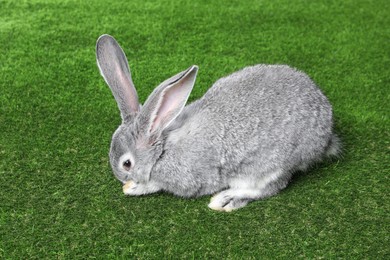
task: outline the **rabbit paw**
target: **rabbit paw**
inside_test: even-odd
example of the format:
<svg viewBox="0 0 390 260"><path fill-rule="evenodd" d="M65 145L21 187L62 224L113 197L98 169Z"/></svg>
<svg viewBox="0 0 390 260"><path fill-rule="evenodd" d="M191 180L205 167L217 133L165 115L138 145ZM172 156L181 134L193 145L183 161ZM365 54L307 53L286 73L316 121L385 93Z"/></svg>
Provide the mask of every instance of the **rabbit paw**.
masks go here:
<svg viewBox="0 0 390 260"><path fill-rule="evenodd" d="M208 203L208 207L214 210L227 212L231 212L232 211L243 207L246 206L249 201L248 199L243 199L239 197L237 197L237 191L233 190L229 189L231 190L226 190L221 192L217 194L212 197L209 204Z"/></svg>

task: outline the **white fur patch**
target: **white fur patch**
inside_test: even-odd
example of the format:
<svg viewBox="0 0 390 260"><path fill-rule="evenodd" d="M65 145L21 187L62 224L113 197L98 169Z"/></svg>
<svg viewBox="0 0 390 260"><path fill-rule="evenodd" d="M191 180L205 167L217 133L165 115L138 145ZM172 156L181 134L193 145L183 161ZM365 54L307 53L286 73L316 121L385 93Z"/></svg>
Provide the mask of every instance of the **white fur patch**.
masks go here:
<svg viewBox="0 0 390 260"><path fill-rule="evenodd" d="M279 170L280 171L275 171L261 178L256 178L255 176L244 178L235 178L230 180L229 183L230 188L237 189L248 189L252 190L253 189L257 190L261 190L265 188L269 183L275 181L282 175L283 175L283 172Z"/></svg>

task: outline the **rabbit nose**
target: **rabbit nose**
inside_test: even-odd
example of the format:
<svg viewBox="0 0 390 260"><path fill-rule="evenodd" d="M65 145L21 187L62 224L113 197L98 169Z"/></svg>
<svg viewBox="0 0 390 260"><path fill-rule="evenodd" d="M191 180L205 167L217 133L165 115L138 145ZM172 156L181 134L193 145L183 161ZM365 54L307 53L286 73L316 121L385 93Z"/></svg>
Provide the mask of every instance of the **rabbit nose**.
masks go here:
<svg viewBox="0 0 390 260"><path fill-rule="evenodd" d="M127 175L125 175L125 177L124 175L122 179L121 177L121 181L124 185L125 184L127 183L129 179Z"/></svg>
<svg viewBox="0 0 390 260"><path fill-rule="evenodd" d="M129 174L126 174L122 177L124 178L121 178L123 184L125 184L129 181L131 181Z"/></svg>

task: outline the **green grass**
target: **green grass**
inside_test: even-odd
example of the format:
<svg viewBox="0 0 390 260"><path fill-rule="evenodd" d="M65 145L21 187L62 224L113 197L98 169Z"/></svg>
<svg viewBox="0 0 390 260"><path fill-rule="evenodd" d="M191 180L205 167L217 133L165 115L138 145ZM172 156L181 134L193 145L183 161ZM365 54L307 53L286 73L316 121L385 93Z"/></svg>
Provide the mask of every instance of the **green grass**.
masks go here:
<svg viewBox="0 0 390 260"><path fill-rule="evenodd" d="M194 258L241 258L272 259L276 258L389 259L389 196L390 148L389 128L390 74L390 1L384 0L306 1L302 0L172 1L165 0L103 1L73 1L37 0L27 1L0 0L0 258L8 259L47 258L69 259L80 258ZM289 64L308 73L321 87L334 106L337 131L343 139L344 151L341 160L322 164L308 173L297 175L288 188L275 197L253 203L238 211L226 214L211 211L206 207L210 197L186 200L165 193L141 197L125 197L111 172L108 161L108 152L111 135L120 123L119 113L110 91L99 74L96 64L94 51L96 39L104 32L115 36L126 52L142 102L159 82L193 64L201 66L197 82L189 100L197 99L219 78L242 67L259 63L278 63Z"/></svg>

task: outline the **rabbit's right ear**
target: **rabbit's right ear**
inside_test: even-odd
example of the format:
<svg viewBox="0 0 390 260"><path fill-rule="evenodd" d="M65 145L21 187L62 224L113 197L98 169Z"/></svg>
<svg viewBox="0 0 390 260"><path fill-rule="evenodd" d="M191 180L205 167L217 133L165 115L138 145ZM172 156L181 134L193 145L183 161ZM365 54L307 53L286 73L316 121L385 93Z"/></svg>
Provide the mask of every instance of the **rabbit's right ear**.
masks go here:
<svg viewBox="0 0 390 260"><path fill-rule="evenodd" d="M141 126L141 129L144 129L146 135L150 137L151 142L160 136L163 130L181 113L188 99L195 82L198 70L197 66L194 65L186 70L170 78L159 85L147 99L137 119Z"/></svg>
<svg viewBox="0 0 390 260"><path fill-rule="evenodd" d="M132 80L128 63L125 54L119 45L113 37L105 34L99 37L96 44L96 53L97 63L101 74L110 88L113 94L121 113L122 120L124 121L130 118L134 118L135 114L137 114L140 108L137 93Z"/></svg>

